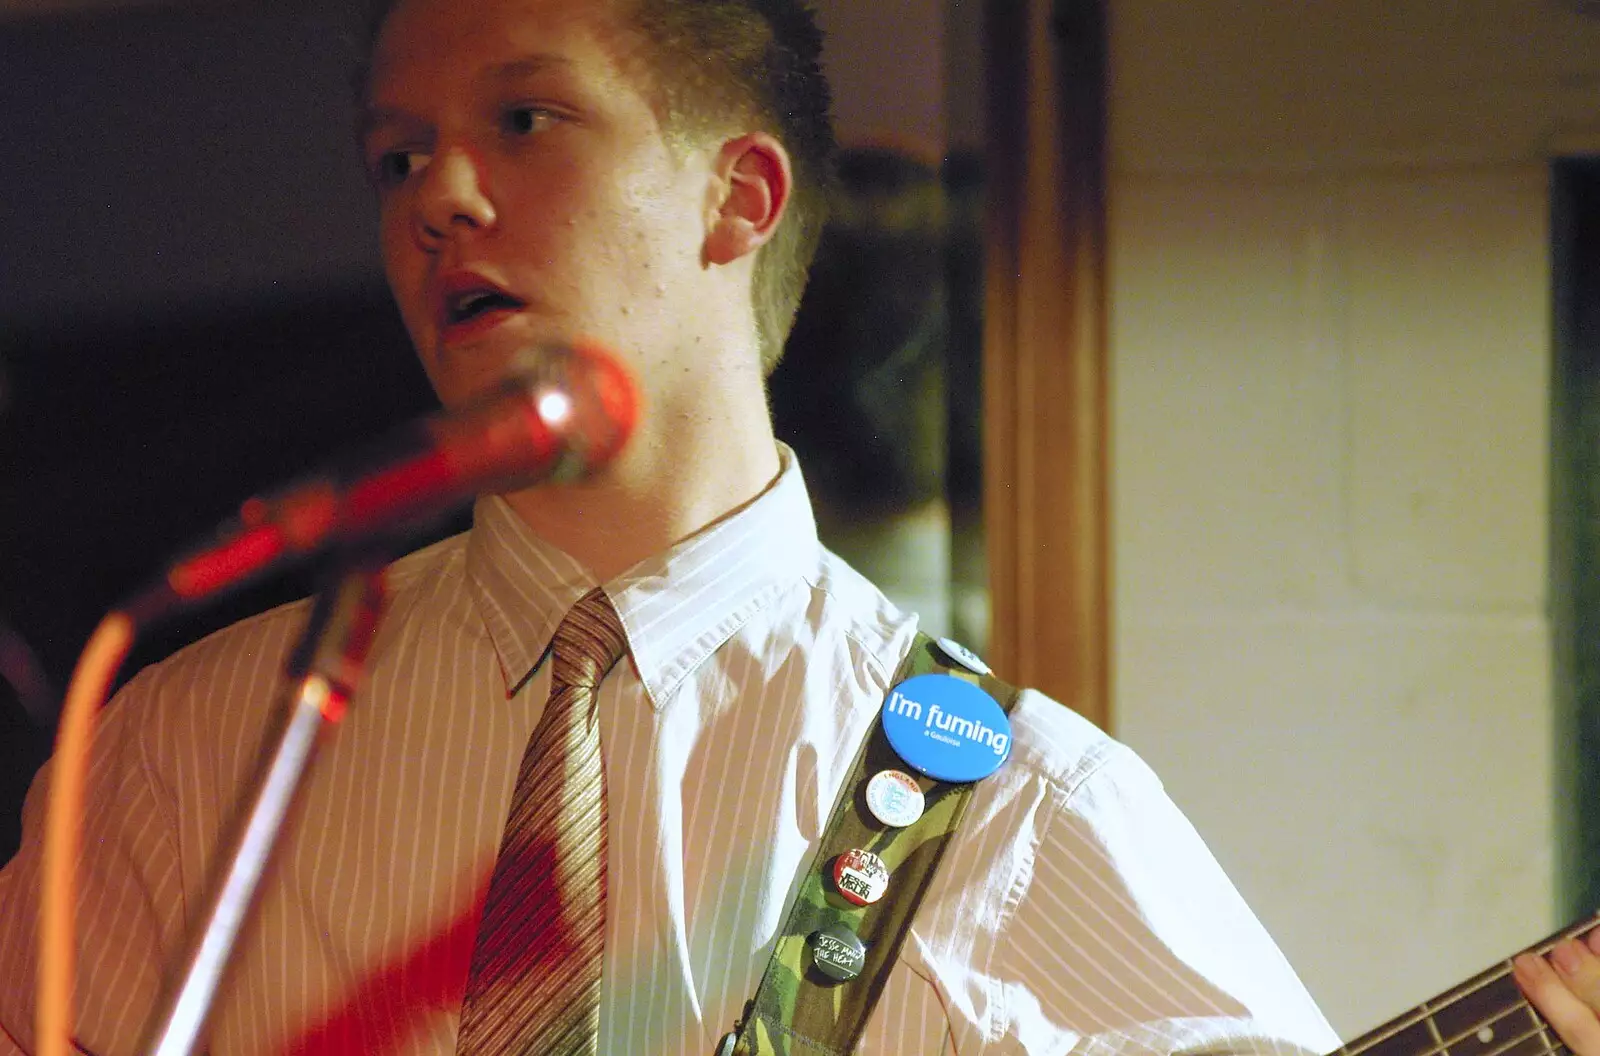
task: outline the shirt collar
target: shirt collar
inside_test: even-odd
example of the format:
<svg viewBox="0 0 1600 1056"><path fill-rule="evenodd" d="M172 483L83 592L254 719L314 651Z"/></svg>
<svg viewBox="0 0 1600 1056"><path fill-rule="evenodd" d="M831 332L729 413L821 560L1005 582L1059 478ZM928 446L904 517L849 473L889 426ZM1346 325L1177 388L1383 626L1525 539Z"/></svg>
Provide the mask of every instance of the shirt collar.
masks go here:
<svg viewBox="0 0 1600 1056"><path fill-rule="evenodd" d="M563 616L586 592L601 584L616 609L627 635L628 651L653 707L659 709L687 676L757 612L817 563L819 546L810 504L794 453L779 444L781 472L773 484L748 505L602 585L578 560L534 535L501 498L491 495L478 500L465 556L468 581L501 664L509 696L521 688L536 671Z"/></svg>

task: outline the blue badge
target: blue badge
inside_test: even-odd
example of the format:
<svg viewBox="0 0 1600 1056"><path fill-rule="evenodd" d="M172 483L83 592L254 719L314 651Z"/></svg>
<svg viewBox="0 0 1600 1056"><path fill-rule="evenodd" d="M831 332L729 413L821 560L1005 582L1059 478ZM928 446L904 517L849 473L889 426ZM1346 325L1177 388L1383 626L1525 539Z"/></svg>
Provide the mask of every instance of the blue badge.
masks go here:
<svg viewBox="0 0 1600 1056"><path fill-rule="evenodd" d="M934 779L951 782L971 782L991 775L1008 757L1012 738L1008 717L995 699L972 682L942 674L925 674L906 680L893 688L882 710L883 729L893 749L910 767Z"/></svg>

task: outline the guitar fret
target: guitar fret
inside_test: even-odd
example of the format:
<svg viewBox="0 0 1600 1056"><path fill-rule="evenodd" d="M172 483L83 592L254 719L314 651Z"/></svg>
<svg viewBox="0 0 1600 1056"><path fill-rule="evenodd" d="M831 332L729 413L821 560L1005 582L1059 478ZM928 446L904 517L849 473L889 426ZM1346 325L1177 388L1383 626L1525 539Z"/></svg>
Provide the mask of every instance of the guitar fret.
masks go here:
<svg viewBox="0 0 1600 1056"><path fill-rule="evenodd" d="M1436 1001L1435 1015L1445 1036L1451 1039L1473 1034L1483 1026L1488 1025L1509 1011L1526 1006L1522 994L1509 972L1498 967L1478 977L1483 981L1469 989L1459 988L1448 1001Z"/></svg>
<svg viewBox="0 0 1600 1056"><path fill-rule="evenodd" d="M1425 1013L1412 1016L1408 1024L1371 1043L1356 1051L1374 1056L1433 1056L1439 1051L1433 1040L1433 1033L1428 1026Z"/></svg>
<svg viewBox="0 0 1600 1056"><path fill-rule="evenodd" d="M1449 1047L1449 1056L1486 1056L1507 1037L1526 1037L1532 1032L1542 1032L1542 1023L1529 1006L1522 1004L1509 1010L1502 1016L1479 1027L1474 1031L1452 1042Z"/></svg>
<svg viewBox="0 0 1600 1056"><path fill-rule="evenodd" d="M1427 1027L1435 1047L1435 1051L1444 1051L1445 1043L1440 1031L1439 1027L1426 1001L1419 1007L1423 1012L1423 1022Z"/></svg>
<svg viewBox="0 0 1600 1056"><path fill-rule="evenodd" d="M1361 1056L1391 1038L1418 1024L1425 1013L1419 1007L1349 1042L1338 1051L1345 1056Z"/></svg>
<svg viewBox="0 0 1600 1056"><path fill-rule="evenodd" d="M1532 1056L1539 1053L1548 1052L1549 1047L1543 1036L1543 1029L1535 1024L1532 1029L1501 1047L1491 1050L1488 1056Z"/></svg>
<svg viewBox="0 0 1600 1056"><path fill-rule="evenodd" d="M1559 1050L1563 1049L1562 1045L1552 1037L1552 1033L1543 1019L1535 1015L1540 1039L1545 1052L1550 1052L1554 1049ZM1506 962L1508 972L1513 969L1512 962ZM1532 1013L1531 1005L1529 1006L1530 1015ZM1548 951L1540 951L1542 955ZM1551 947L1556 943L1552 942Z"/></svg>

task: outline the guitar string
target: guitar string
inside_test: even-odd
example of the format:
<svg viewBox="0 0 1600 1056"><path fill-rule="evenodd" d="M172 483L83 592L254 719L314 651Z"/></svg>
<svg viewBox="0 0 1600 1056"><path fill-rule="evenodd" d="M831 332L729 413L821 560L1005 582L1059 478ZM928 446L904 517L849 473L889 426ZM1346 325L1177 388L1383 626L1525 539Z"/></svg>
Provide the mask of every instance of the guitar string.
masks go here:
<svg viewBox="0 0 1600 1056"><path fill-rule="evenodd" d="M1358 1056L1411 1027L1458 1003L1507 977L1512 970L1509 960L1485 972L1480 979L1470 980L1455 990L1448 992L1442 1001L1430 1008L1430 1002L1423 1003L1367 1037L1359 1038L1335 1051L1343 1056ZM1442 1056L1448 1048L1493 1022L1521 1009L1527 1009L1539 1023L1537 1015L1524 998L1497 1010L1447 1041L1420 1052L1415 1056ZM1579 937L1600 925L1600 914L1578 922L1526 951L1544 955L1561 942Z"/></svg>
<svg viewBox="0 0 1600 1056"><path fill-rule="evenodd" d="M1547 1042L1546 1046L1542 1049L1536 1052L1531 1056L1573 1056L1572 1051L1568 1048L1561 1041L1557 1041L1552 1044Z"/></svg>

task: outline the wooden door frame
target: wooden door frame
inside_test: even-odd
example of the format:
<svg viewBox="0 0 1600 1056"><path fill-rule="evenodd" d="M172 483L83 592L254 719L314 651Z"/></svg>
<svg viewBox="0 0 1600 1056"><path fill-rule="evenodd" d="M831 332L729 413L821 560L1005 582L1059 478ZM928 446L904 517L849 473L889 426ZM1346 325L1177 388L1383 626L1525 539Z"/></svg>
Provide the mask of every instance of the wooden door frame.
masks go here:
<svg viewBox="0 0 1600 1056"><path fill-rule="evenodd" d="M1040 689L1105 728L1111 729L1111 614L1109 360L1107 342L1107 104L1108 42L1106 0L987 0L984 6L987 206L984 362L984 496L992 613L989 653L1005 678Z"/></svg>

